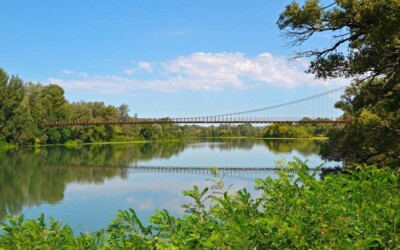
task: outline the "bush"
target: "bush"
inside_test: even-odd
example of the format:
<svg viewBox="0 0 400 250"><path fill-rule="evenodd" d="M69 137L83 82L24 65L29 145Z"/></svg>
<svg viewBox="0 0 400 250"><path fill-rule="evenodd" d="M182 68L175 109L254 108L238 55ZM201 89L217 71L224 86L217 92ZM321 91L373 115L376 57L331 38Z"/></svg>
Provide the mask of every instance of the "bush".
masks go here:
<svg viewBox="0 0 400 250"><path fill-rule="evenodd" d="M137 217L133 209L121 211L105 230L92 234L85 234L75 237L71 229L51 219L49 227L44 224L43 216L36 221L10 218L8 224L3 223L1 227L5 232L0 238L0 247L8 249L17 249L26 246L38 246L45 249L56 248L101 249L297 249L397 249L400 245L400 186L399 171L391 169L379 169L374 166L360 166L349 174L329 175L322 180L315 179L316 171L310 175L306 164L297 159L288 164L288 168L282 168L277 179L269 178L257 180L256 187L261 193L260 198L253 198L245 188L234 194L229 194L222 181L217 175L217 170L214 171L216 178L210 187L201 190L195 185L192 190L185 191L184 195L191 197L192 203L183 205L187 213L181 218L172 216L165 210L158 211L148 220L152 223L145 227ZM289 168L297 169L296 174L290 173Z"/></svg>

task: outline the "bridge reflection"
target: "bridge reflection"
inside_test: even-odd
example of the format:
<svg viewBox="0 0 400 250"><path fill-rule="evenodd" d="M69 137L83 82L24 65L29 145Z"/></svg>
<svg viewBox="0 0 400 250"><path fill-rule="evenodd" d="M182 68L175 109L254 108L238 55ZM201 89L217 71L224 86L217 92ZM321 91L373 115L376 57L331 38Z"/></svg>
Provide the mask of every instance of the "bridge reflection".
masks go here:
<svg viewBox="0 0 400 250"><path fill-rule="evenodd" d="M219 167L197 166L153 166L111 165L100 165L102 166L94 165L70 164L42 164L41 167L48 169L90 169L94 171L98 170L100 171L113 169L114 170L119 170L125 174L129 173L148 174L187 174L208 175L212 175L213 172L217 172L220 176L249 180L253 180L257 178L265 177L267 175L276 174L284 169L280 168L274 167L245 167L241 166L235 167L234 166L228 167ZM292 173L296 173L296 169L290 168L285 168L284 170ZM310 167L309 172L311 173L317 169Z"/></svg>

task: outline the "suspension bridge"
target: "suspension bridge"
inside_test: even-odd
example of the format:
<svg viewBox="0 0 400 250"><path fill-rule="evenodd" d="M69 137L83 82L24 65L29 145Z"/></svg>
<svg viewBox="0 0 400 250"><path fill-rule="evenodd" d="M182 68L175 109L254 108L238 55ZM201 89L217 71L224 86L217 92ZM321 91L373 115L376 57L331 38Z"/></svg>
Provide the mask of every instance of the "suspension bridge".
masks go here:
<svg viewBox="0 0 400 250"><path fill-rule="evenodd" d="M108 125L163 124L246 124L295 123L300 124L319 123L342 124L350 122L348 120L340 119L341 112L334 108L334 104L339 100L344 91L345 87L341 87L335 89L300 99L276 105L239 112L216 115L192 117L187 117L173 118L169 117L165 118L133 118L121 120L87 121L47 121L43 123L43 127L70 126Z"/></svg>

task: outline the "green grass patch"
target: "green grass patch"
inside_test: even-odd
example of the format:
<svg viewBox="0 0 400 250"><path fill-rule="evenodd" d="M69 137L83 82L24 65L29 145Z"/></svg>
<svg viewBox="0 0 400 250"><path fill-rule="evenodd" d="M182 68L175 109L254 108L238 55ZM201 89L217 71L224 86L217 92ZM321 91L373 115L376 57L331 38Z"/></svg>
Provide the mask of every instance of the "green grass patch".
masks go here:
<svg viewBox="0 0 400 250"><path fill-rule="evenodd" d="M79 142L77 141L67 141L66 143L65 141L64 147L69 148L78 148L79 146Z"/></svg>

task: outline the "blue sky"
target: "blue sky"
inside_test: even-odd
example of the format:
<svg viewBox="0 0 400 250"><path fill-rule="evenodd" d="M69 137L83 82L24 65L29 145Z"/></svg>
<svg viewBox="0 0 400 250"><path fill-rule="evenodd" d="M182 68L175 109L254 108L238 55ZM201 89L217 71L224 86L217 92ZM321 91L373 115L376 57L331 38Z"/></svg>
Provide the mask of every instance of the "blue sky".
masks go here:
<svg viewBox="0 0 400 250"><path fill-rule="evenodd" d="M63 87L68 101L103 101L107 104L118 105L124 103L130 106L131 114L137 113L140 117L181 116L208 115L233 112L264 107L308 96L346 84L348 80L332 80L324 82L304 73L308 63L307 59L292 61L288 60L295 49L287 46L276 24L279 14L290 1L258 0L249 1L181 0L125 1L75 0L46 1L42 0L28 1L15 0L0 2L0 66L10 74L17 74L26 81L40 82L44 84L55 83ZM330 43L329 37L320 36L304 46L319 47Z"/></svg>

